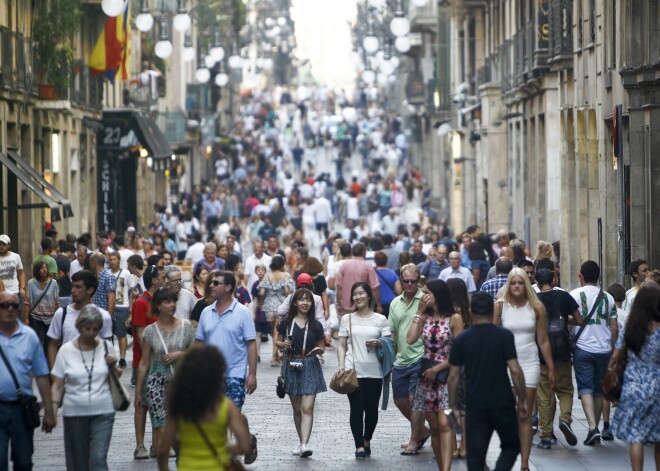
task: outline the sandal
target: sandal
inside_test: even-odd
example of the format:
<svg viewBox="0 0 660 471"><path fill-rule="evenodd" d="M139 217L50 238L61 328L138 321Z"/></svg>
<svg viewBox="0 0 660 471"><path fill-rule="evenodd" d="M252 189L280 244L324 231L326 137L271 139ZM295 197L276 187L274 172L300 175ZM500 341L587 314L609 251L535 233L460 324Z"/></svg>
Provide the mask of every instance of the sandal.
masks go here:
<svg viewBox="0 0 660 471"><path fill-rule="evenodd" d="M411 450L407 449L400 451L400 453L401 455L406 456L415 456L419 454L419 451L416 449Z"/></svg>
<svg viewBox="0 0 660 471"><path fill-rule="evenodd" d="M425 444L431 436L431 435L430 431L429 434L417 443L417 451L421 450L424 446Z"/></svg>

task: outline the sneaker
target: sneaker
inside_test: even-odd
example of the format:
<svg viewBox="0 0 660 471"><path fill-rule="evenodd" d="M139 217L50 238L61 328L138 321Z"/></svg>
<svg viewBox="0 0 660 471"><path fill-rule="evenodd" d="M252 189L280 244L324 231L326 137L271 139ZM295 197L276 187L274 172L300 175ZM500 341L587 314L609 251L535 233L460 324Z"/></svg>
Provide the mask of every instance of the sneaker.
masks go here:
<svg viewBox="0 0 660 471"><path fill-rule="evenodd" d="M149 453L144 445L140 445L135 448L134 453L134 459L139 460L144 460L149 459Z"/></svg>
<svg viewBox="0 0 660 471"><path fill-rule="evenodd" d="M577 443L577 438L572 429L570 423L564 420L559 420L559 428L564 435L566 442L571 446L575 446Z"/></svg>
<svg viewBox="0 0 660 471"><path fill-rule="evenodd" d="M542 449L550 449L552 448L552 444L551 440L540 440L537 445L537 448Z"/></svg>
<svg viewBox="0 0 660 471"><path fill-rule="evenodd" d="M244 460L244 464L249 464L247 465L254 463L254 461L256 461L258 455L257 444L257 438L253 435L251 435L251 447L250 451L246 454L245 455Z"/></svg>
<svg viewBox="0 0 660 471"><path fill-rule="evenodd" d="M119 360L118 364L121 369L122 367L122 369L127 367L127 363L126 362L123 358Z"/></svg>
<svg viewBox="0 0 660 471"><path fill-rule="evenodd" d="M296 456L300 456L301 452L301 450L302 444L300 444L292 451L292 455Z"/></svg>
<svg viewBox="0 0 660 471"><path fill-rule="evenodd" d="M551 436L550 441L552 445L557 444L557 438L554 434L554 432Z"/></svg>
<svg viewBox="0 0 660 471"><path fill-rule="evenodd" d="M300 456L305 458L311 456L313 452L311 448L306 444L302 444L300 447Z"/></svg>
<svg viewBox="0 0 660 471"><path fill-rule="evenodd" d="M610 427L609 425L606 425L603 430L601 434L601 436L602 440L609 441L614 440L614 436L611 432Z"/></svg>
<svg viewBox="0 0 660 471"><path fill-rule="evenodd" d="M533 435L534 435L538 432L539 426L539 422L538 415L533 415L532 418L532 425Z"/></svg>
<svg viewBox="0 0 660 471"><path fill-rule="evenodd" d="M594 429L589 431L589 432L584 442L584 445L591 446L600 443L601 434L597 427Z"/></svg>
<svg viewBox="0 0 660 471"><path fill-rule="evenodd" d="M155 450L154 446L151 446L149 450L149 455L151 458L155 458L156 456L156 448Z"/></svg>

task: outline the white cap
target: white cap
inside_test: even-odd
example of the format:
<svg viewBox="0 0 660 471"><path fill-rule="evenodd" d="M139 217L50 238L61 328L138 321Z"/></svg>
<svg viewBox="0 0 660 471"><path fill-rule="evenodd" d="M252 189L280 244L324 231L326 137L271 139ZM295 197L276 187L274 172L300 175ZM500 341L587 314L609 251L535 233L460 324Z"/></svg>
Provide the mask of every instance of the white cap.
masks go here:
<svg viewBox="0 0 660 471"><path fill-rule="evenodd" d="M4 234L3 234L1 235L0 236L0 242L1 242L8 245L12 242L11 241L8 235Z"/></svg>
<svg viewBox="0 0 660 471"><path fill-rule="evenodd" d="M136 231L135 227L131 226L130 225L127 229L127 232L136 232Z"/></svg>

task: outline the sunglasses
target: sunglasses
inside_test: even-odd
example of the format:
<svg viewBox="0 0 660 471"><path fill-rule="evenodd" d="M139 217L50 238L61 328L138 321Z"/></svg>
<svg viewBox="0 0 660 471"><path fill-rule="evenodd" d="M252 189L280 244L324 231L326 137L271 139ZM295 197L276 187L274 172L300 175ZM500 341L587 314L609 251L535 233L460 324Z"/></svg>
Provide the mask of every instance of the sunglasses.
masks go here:
<svg viewBox="0 0 660 471"><path fill-rule="evenodd" d="M222 285L226 283L220 281L214 280L212 282L211 280L211 285L216 286Z"/></svg>
<svg viewBox="0 0 660 471"><path fill-rule="evenodd" d="M0 308L5 309L13 308L14 309L19 309L20 306L19 303L7 302L3 303L0 303Z"/></svg>
<svg viewBox="0 0 660 471"><path fill-rule="evenodd" d="M412 280L410 279L400 279L401 283L406 284L415 284L419 282L419 279Z"/></svg>

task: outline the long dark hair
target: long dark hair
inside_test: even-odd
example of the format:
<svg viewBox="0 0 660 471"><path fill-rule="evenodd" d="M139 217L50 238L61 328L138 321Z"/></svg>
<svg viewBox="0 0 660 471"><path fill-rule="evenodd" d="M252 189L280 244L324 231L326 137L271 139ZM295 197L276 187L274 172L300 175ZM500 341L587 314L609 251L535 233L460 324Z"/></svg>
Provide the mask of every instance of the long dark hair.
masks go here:
<svg viewBox="0 0 660 471"><path fill-rule="evenodd" d="M317 332L322 332L323 328L319 321L316 320L315 315L315 303L312 291L306 288L298 288L293 294L288 312L284 320L285 330L289 330L294 320L298 313L298 309L296 304L301 298L306 297L310 300L311 305L307 315L307 317L309 328Z"/></svg>
<svg viewBox="0 0 660 471"><path fill-rule="evenodd" d="M224 397L226 362L221 352L214 346L207 344L201 344L190 349L179 362L176 372L168 387L167 402L168 415L174 419L180 419L193 422L201 419L204 414L211 410L220 397ZM204 370L204 374L199 373Z"/></svg>
<svg viewBox="0 0 660 471"><path fill-rule="evenodd" d="M460 314L466 327L470 326L472 322L469 306L468 291L465 282L459 278L449 278L446 283L450 293L452 303L456 312Z"/></svg>
<svg viewBox="0 0 660 471"><path fill-rule="evenodd" d="M44 261L38 261L33 264L33 277L40 282L43 281L41 277L40 271L42 266L46 265L48 268L48 264ZM45 278L48 279L48 273Z"/></svg>
<svg viewBox="0 0 660 471"><path fill-rule="evenodd" d="M660 289L654 284L643 284L638 291L632 306L625 329L624 340L626 348L638 355L646 342L649 332L649 326L651 322L660 322Z"/></svg>
<svg viewBox="0 0 660 471"><path fill-rule="evenodd" d="M426 285L427 289L432 293L435 299L437 310L441 316L452 316L455 312L449 288L443 280L437 279L427 281Z"/></svg>

